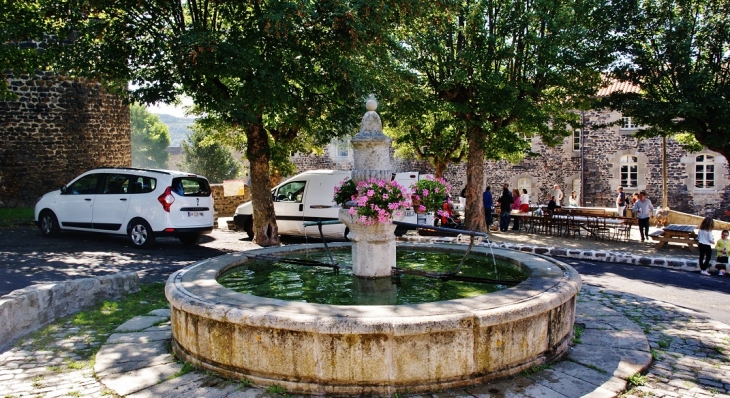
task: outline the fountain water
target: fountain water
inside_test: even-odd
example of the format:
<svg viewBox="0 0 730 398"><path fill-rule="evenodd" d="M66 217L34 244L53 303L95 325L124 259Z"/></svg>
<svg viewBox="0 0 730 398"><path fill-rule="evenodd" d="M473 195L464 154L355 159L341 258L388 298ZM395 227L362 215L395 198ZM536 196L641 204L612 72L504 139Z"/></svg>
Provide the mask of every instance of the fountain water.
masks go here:
<svg viewBox="0 0 730 398"><path fill-rule="evenodd" d="M233 292L218 284L217 277L234 267L243 267L258 255L295 254L313 250L311 245L294 245L230 254L197 263L173 274L166 284L166 295L170 303L173 337L172 348L179 357L195 365L234 378L245 378L259 385L278 385L290 392L320 394L389 394L405 390L416 392L468 385L515 374L533 366L558 358L568 350L575 314L576 296L580 288L580 277L571 267L553 259L500 249L493 250L493 256L524 268L529 277L517 286L482 296L411 305L356 305L340 306L286 301ZM394 225L385 224L364 225L345 211L340 218L350 226L352 243L333 244L333 248L352 247L353 271L358 289L383 296L394 294L390 276L395 263ZM375 111L376 103L368 101L368 111L363 118L360 134L352 140L356 151L353 179L377 178L389 179L391 174L388 151L390 141L382 134L380 119ZM423 245L402 243L397 247L412 250L464 251L457 245ZM474 246L473 253L486 256L491 248Z"/></svg>

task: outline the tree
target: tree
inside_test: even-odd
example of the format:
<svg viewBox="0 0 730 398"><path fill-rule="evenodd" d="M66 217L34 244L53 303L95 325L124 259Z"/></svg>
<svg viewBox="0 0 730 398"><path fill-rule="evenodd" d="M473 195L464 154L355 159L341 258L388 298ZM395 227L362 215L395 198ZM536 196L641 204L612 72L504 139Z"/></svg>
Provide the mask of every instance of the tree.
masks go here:
<svg viewBox="0 0 730 398"><path fill-rule="evenodd" d="M234 179L240 176L242 165L233 156L230 149L216 142L211 141L205 131L197 127L193 127L193 134L189 136L187 141L182 141L182 148L184 159L182 166L187 171L206 176L211 183L221 183L227 179Z"/></svg>
<svg viewBox="0 0 730 398"><path fill-rule="evenodd" d="M167 126L161 122L158 116L147 111L146 107L138 104L132 104L130 107L130 117L132 148L132 164L134 167L155 168L166 168L169 157L168 148L170 144L170 137Z"/></svg>
<svg viewBox="0 0 730 398"><path fill-rule="evenodd" d="M679 133L692 133L700 144L730 159L730 2L723 0L642 0L627 14L628 19L622 36L625 40L620 59L624 61L612 70L612 76L617 79L640 87L640 93L615 93L606 99L604 104L631 118L634 123L648 127L637 132L636 137L668 136Z"/></svg>
<svg viewBox="0 0 730 398"><path fill-rule="evenodd" d="M584 99L594 92L600 81L600 72L611 60L612 49L609 40L615 39L606 33L613 28L613 6L598 0L539 0L535 1L489 0L446 0L433 7L401 31L403 46L398 53L405 70L414 71L416 84L425 85L463 127L468 147L467 158L466 227L475 230L486 230L481 203L485 158L498 159L508 154L526 151L524 136L539 135L547 145L554 145L572 133L570 125L577 126L578 116L574 111L585 107Z"/></svg>
<svg viewBox="0 0 730 398"><path fill-rule="evenodd" d="M393 139L396 157L409 158L415 157L422 160L428 160L434 168L434 173L437 178L442 178L449 164L461 162L466 155L466 143L463 126L446 110L439 108L442 104L429 98L427 92L422 92L416 95L409 95L407 99L397 101L390 112L386 111L383 115L387 119L392 119L391 126L385 130Z"/></svg>
<svg viewBox="0 0 730 398"><path fill-rule="evenodd" d="M377 69L382 50L380 44L388 39L386 28L410 8L407 0L381 0L373 2L355 2L332 0L311 2L291 1L254 2L226 0L211 2L171 0L77 0L61 4L55 12L62 18L69 32L76 32L76 39L63 58L66 73L100 76L119 86L129 80L135 84L132 96L144 103L169 102L182 92L192 98L198 109L245 134L245 152L251 167L255 242L263 246L277 245L279 241L273 204L269 191L270 161L273 153L281 153L302 139L324 144L334 136L352 132L357 122L352 115L361 113L362 99L378 81L370 72Z"/></svg>
<svg viewBox="0 0 730 398"><path fill-rule="evenodd" d="M54 33L53 26L43 13L41 1L33 0L24 0L22 1L4 1L0 2L0 51L0 71L13 73L18 75L31 74L37 70L47 70L54 60L50 53L43 50L55 43L47 40L50 34ZM0 100L8 100L16 98L8 89L7 80L3 78L0 82Z"/></svg>

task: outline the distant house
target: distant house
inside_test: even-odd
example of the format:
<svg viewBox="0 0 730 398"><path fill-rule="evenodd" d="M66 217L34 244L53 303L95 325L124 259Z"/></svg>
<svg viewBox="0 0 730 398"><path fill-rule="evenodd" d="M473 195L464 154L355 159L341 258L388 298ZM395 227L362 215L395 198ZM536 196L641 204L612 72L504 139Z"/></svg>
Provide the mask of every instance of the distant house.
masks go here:
<svg viewBox="0 0 730 398"><path fill-rule="evenodd" d="M540 156L529 157L516 164L505 161L485 161L485 184L494 187L507 182L513 188L527 189L533 203L546 203L548 193L557 182L568 197L575 190L583 206L615 207L616 188L622 186L628 195L643 190L657 207L662 205L662 138L638 140L633 134L640 129L631 119L606 109L581 113L581 125L575 126L573 136L565 138L562 144L550 149L538 138L531 138L532 151ZM727 159L718 153L705 149L696 153L688 153L674 139L668 138L666 144L668 205L671 209L692 214L708 215L720 219L728 219L723 210L730 209L729 169ZM296 154L292 159L301 171L320 168L348 170L352 168L352 154L346 141L333 141L322 156ZM449 165L445 178L453 184L454 197L463 187L466 180L466 164ZM394 171L411 171L434 172L427 162L393 159ZM597 95L606 95L615 90L630 91L637 88L621 83L617 83L598 91Z"/></svg>

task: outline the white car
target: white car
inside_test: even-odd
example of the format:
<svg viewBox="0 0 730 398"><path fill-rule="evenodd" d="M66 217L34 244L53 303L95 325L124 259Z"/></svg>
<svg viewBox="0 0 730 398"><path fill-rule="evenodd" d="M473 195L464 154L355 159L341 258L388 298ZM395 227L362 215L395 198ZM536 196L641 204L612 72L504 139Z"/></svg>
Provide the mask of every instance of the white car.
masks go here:
<svg viewBox="0 0 730 398"><path fill-rule="evenodd" d="M196 244L201 234L212 232L214 217L214 204L208 179L199 175L177 171L127 168L100 168L85 172L60 189L44 195L35 206L35 221L44 236L51 237L58 235L62 231L81 231L128 235L133 245L137 247L151 247L158 236L175 236L185 244Z"/></svg>

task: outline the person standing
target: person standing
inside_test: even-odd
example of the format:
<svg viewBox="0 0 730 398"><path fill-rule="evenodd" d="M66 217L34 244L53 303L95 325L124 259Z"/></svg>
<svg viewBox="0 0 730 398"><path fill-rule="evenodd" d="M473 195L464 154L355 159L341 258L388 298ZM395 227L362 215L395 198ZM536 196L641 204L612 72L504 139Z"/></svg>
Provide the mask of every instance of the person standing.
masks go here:
<svg viewBox="0 0 730 398"><path fill-rule="evenodd" d="M520 195L518 189L513 189L512 194L513 201L511 207L512 212L519 212L521 203ZM519 216L515 215L510 217L513 219L513 228L511 229L518 231L519 229Z"/></svg>
<svg viewBox="0 0 730 398"><path fill-rule="evenodd" d="M554 198L555 203L558 208L562 207L562 200L564 199L564 195L558 184L555 184L553 190L550 194L549 192L548 198Z"/></svg>
<svg viewBox="0 0 730 398"><path fill-rule="evenodd" d="M649 223L650 217L652 217L654 213L654 208L650 200L646 197L646 193L642 190L639 194L639 199L634 203L632 211L637 216L638 220L639 229L641 237L641 243L648 239Z"/></svg>
<svg viewBox="0 0 730 398"><path fill-rule="evenodd" d="M493 211L494 207L493 198L491 192L491 187L488 185L483 193L483 206L485 214L487 229L490 230L493 223Z"/></svg>
<svg viewBox="0 0 730 398"><path fill-rule="evenodd" d="M513 200L512 196L508 188L508 184L504 184L502 193L498 201L500 205L500 214L499 225L500 231L505 232L508 230L510 218L510 213L511 207Z"/></svg>
<svg viewBox="0 0 730 398"><path fill-rule="evenodd" d="M714 220L710 217L705 217L699 226L698 240L699 252L699 264L701 271L699 272L703 275L710 276L708 270L712 253L712 244L715 244L712 232L714 225Z"/></svg>
<svg viewBox="0 0 730 398"><path fill-rule="evenodd" d="M520 196L520 212L525 213L529 212L529 196L526 189L522 189L522 193Z"/></svg>
<svg viewBox="0 0 730 398"><path fill-rule="evenodd" d="M618 194L616 199L617 215L619 217L625 217L626 203L626 196L624 192L622 187L618 187L617 190Z"/></svg>
<svg viewBox="0 0 730 398"><path fill-rule="evenodd" d="M728 261L728 250L730 247L730 242L728 239L730 232L727 230L723 230L721 233L721 238L717 242L715 246L716 254L716 266L719 270L718 275L723 276L726 272Z"/></svg>

